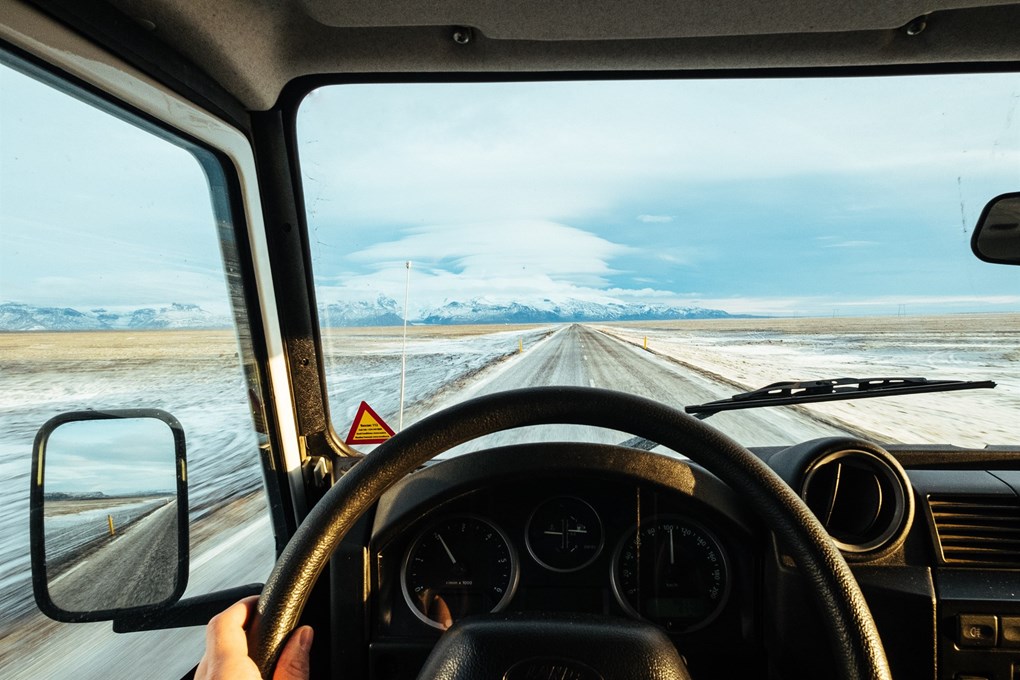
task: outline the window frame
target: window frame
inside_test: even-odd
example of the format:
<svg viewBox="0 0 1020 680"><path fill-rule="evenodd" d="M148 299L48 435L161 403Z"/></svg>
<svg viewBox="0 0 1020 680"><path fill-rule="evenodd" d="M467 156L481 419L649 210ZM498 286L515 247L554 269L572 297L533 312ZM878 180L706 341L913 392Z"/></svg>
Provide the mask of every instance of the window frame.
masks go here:
<svg viewBox="0 0 1020 680"><path fill-rule="evenodd" d="M277 555L283 550L305 511L300 451L296 441L294 403L289 384L273 284L270 272L253 148L245 132L216 117L63 26L58 26L31 8L14 5L8 22L0 27L0 59L7 66L192 153L208 180L211 206L220 235L221 257L228 280L234 330L239 340L243 373L252 394L245 395L254 410L261 406L262 418L253 417L252 426L259 439L259 451ZM264 432L257 432L260 419Z"/></svg>

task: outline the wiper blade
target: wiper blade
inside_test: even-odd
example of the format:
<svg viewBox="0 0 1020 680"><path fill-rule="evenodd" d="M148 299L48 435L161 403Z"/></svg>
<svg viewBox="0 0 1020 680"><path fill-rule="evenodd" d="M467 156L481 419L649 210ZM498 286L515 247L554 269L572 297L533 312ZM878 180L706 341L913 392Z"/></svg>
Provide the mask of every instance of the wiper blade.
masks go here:
<svg viewBox="0 0 1020 680"><path fill-rule="evenodd" d="M696 415L702 419L721 411L771 406L902 395L929 392L990 388L994 388L997 383L990 381L932 380L913 377L893 377L889 378L843 378L793 382L777 382L756 390L738 394L726 399L685 407L685 411Z"/></svg>

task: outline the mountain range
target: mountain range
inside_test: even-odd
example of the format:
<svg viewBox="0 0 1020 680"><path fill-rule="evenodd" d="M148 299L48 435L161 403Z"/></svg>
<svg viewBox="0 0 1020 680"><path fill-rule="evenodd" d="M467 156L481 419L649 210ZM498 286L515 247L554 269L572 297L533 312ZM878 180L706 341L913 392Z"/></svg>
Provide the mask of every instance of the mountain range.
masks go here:
<svg viewBox="0 0 1020 680"><path fill-rule="evenodd" d="M507 323L549 323L588 322L728 318L732 316L723 310L687 306L681 307L658 304L640 304L616 302L597 302L574 299L567 299L555 301L547 299L537 303L514 303L503 304L482 299L474 299L467 302L451 301L422 314L421 323L433 325Z"/></svg>
<svg viewBox="0 0 1020 680"><path fill-rule="evenodd" d="M8 302L0 304L0 331L78 331L113 330L199 329L228 328L233 325L230 317L211 313L194 304L173 303L165 307L145 307L120 312L99 308L80 310L68 307L42 307L19 303Z"/></svg>
<svg viewBox="0 0 1020 680"><path fill-rule="evenodd" d="M485 324L513 324L733 318L725 311L700 307L589 301L572 299L554 301L546 299L536 303L503 303L482 298L465 301L447 301L441 305L420 311L409 319L409 323L434 325ZM233 324L229 317L211 313L194 304L173 303L167 307L145 307L119 313L98 307L84 311L67 307L45 307L9 302L0 304L0 331L60 331L198 329L228 328ZM323 327L395 326L403 323L402 309L394 299L380 295L376 300L333 303L320 306L320 321Z"/></svg>

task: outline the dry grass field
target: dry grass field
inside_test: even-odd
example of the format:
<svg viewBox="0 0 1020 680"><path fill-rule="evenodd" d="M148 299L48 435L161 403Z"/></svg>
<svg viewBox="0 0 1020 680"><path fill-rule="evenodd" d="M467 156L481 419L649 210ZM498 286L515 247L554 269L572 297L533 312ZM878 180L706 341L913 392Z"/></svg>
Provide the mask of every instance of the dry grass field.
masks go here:
<svg viewBox="0 0 1020 680"><path fill-rule="evenodd" d="M8 370L22 362L30 362L44 369L66 361L85 362L155 362L188 360L199 358L236 360L237 344L234 332L230 330L197 331L176 330L168 331L41 332L21 333L14 332L0 333L0 366Z"/></svg>

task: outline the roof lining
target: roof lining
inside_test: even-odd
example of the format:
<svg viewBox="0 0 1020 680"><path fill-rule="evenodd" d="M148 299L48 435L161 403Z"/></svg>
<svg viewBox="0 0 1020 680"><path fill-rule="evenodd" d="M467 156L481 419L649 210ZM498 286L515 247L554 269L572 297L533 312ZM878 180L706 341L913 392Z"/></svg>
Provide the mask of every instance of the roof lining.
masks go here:
<svg viewBox="0 0 1020 680"><path fill-rule="evenodd" d="M686 73L742 71L754 78L771 69L859 67L917 68L928 65L1016 63L1020 57L1015 26L1020 25L1020 4L940 11L928 16L926 30L912 37L902 28L874 30L710 37L609 40L499 40L477 29L470 44L460 45L452 41L453 26L338 28L323 25L304 13L300 0L255 2L248 0L111 0L127 14L154 25L150 35L170 43L193 63L204 65L207 73L252 111L272 108L289 82L309 76L394 73L427 75L437 73L607 73L660 72L675 77Z"/></svg>

